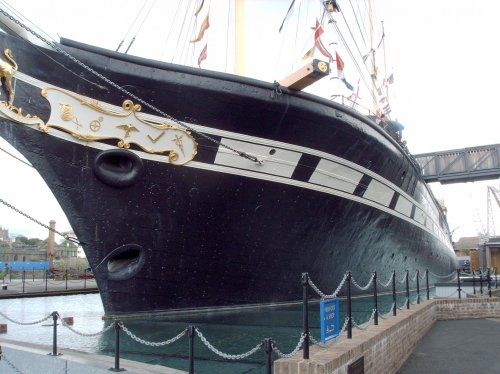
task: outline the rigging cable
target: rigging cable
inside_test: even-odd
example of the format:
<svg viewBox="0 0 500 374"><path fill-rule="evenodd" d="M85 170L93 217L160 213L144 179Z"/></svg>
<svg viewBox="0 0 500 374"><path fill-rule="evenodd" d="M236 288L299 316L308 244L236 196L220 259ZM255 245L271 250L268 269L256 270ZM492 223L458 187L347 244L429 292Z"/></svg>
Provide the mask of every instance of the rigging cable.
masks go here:
<svg viewBox="0 0 500 374"><path fill-rule="evenodd" d="M119 44L116 50L116 52L118 52L134 25L136 24L137 20L142 12L147 3L148 0L145 0L143 5L138 13L137 13L136 17L130 26L128 30L123 38Z"/></svg>
<svg viewBox="0 0 500 374"><path fill-rule="evenodd" d="M186 19L188 15L188 11L191 7L191 0L190 0L184 13L184 17L182 22L182 26L177 39L177 43L175 47L174 53L171 61L173 62L178 50L179 47L182 43L182 45L184 49L185 43L185 39L188 39L185 37L183 37L184 29L185 24L186 26ZM193 36L196 31L189 26L187 29L186 33L189 33L190 28L193 32ZM179 61L183 63L182 58L183 49L182 49L180 53L181 57Z"/></svg>
<svg viewBox="0 0 500 374"><path fill-rule="evenodd" d="M149 16L149 15L157 0L154 0L146 15L142 21L139 27L131 41L125 52L125 54L127 54L132 45L135 41L142 28L142 27Z"/></svg>
<svg viewBox="0 0 500 374"><path fill-rule="evenodd" d="M166 113L153 105L137 96L95 70L59 47L54 41L50 41L46 38L37 33L37 32L24 24L7 12L0 8L0 13L4 15L12 21L53 49L103 81L114 88L129 96L133 99L149 108L155 112L172 121L186 130L196 134L205 139L229 150L244 158L256 163L261 164L262 162L258 158L243 151L240 151L217 140L197 130ZM28 40L27 43L31 44Z"/></svg>

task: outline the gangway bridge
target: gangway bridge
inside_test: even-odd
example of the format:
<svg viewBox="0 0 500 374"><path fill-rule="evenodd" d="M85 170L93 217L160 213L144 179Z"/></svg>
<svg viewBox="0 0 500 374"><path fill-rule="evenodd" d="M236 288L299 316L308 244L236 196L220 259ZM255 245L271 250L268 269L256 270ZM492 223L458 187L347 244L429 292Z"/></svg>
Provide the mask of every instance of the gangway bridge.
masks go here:
<svg viewBox="0 0 500 374"><path fill-rule="evenodd" d="M494 144L481 146L414 155L415 158L422 170L423 177L426 182L440 182L441 184L470 182L484 180L496 179L500 177L500 144Z"/></svg>

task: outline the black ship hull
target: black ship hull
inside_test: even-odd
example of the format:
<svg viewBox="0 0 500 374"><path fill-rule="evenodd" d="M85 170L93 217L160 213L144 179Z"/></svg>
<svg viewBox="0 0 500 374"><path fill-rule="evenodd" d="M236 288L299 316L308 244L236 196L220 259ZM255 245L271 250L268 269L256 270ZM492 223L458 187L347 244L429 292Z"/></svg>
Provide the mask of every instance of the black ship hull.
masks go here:
<svg viewBox="0 0 500 374"><path fill-rule="evenodd" d="M349 269L361 284L376 270L381 280L388 279L390 273L428 269L435 274L450 274L456 267L445 219L407 151L378 125L354 111L321 98L249 79L145 60L66 41L61 48L83 64L54 51L36 49L18 39L0 35L1 50L9 48L18 66L12 105L3 102L0 135L18 149L38 170L59 202L84 249L96 279L107 315L162 312L171 310L222 307L295 301L301 298L300 274L305 271L319 288L331 293ZM173 136L184 141L166 152L151 151L160 140ZM134 138L143 131L139 124L150 128L148 145ZM100 135L111 121L121 136ZM185 124L189 131L171 136L167 131ZM134 108L138 98L151 105Z"/></svg>

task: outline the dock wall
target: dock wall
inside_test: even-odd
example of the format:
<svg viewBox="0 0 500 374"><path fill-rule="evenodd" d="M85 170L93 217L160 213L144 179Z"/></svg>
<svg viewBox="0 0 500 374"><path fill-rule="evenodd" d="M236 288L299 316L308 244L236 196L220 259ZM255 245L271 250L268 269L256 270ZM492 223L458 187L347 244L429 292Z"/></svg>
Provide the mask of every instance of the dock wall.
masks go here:
<svg viewBox="0 0 500 374"><path fill-rule="evenodd" d="M292 358L282 359L274 361L274 374L347 374L351 372L362 372L353 370L356 364L363 360L364 373L380 374L395 373L408 358L421 340L437 320L484 318L500 318L500 297L482 298L446 299L437 299L423 302L416 305L412 305L410 310L405 309L398 312L397 317L390 316L386 319L379 319L379 326L374 325L364 330L354 330L352 340L342 336L340 341L331 346L327 344L321 346L317 345L310 347L310 360L303 360L301 351Z"/></svg>

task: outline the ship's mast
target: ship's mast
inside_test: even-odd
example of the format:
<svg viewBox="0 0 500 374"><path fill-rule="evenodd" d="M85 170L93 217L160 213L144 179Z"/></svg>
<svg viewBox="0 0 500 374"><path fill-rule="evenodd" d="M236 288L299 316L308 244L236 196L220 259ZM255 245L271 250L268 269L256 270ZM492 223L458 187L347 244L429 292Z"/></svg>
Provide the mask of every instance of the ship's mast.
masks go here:
<svg viewBox="0 0 500 374"><path fill-rule="evenodd" d="M244 0L236 0L235 3L235 73L241 76L245 75L245 47L244 30L245 26L244 7Z"/></svg>
<svg viewBox="0 0 500 374"><path fill-rule="evenodd" d="M371 75L372 89L372 93L376 93L376 73L375 56L375 52L373 48L373 21L372 4L371 0L368 0L368 12L370 39L370 58L372 71ZM373 97L373 102L372 109L373 113L377 113L378 105L376 99L376 95L372 95Z"/></svg>

